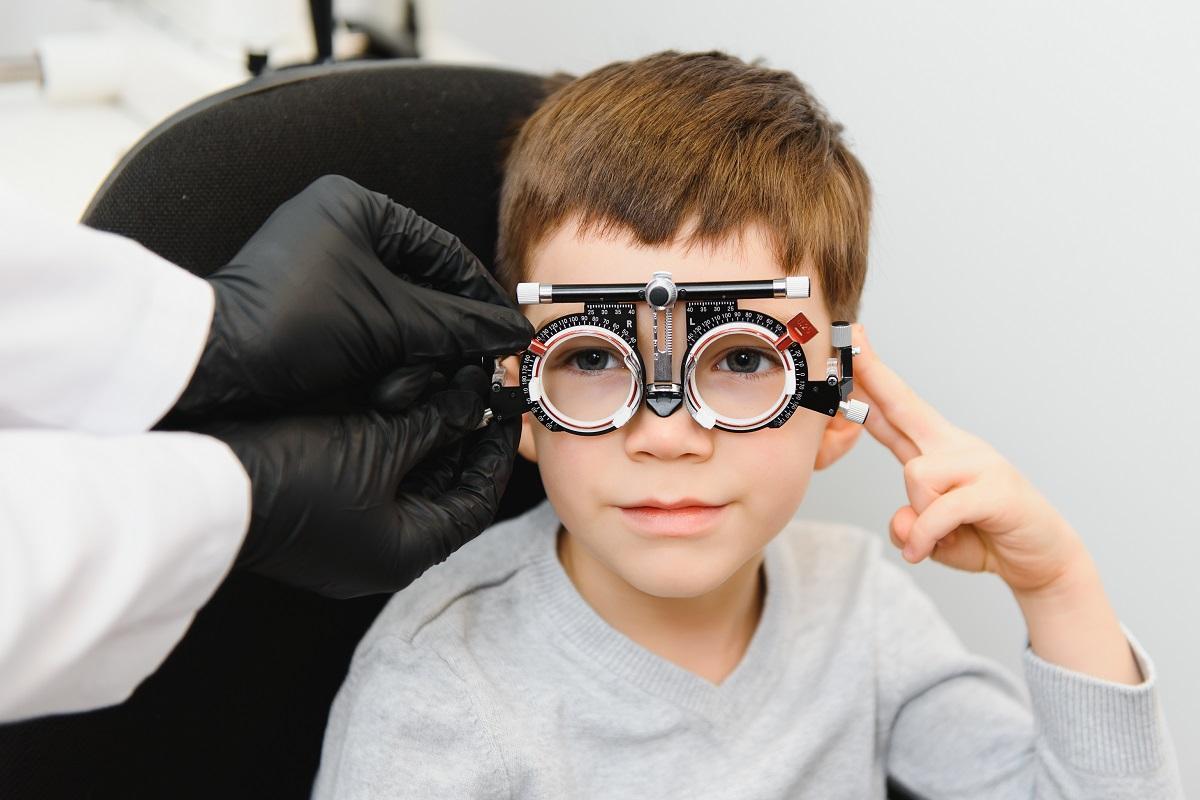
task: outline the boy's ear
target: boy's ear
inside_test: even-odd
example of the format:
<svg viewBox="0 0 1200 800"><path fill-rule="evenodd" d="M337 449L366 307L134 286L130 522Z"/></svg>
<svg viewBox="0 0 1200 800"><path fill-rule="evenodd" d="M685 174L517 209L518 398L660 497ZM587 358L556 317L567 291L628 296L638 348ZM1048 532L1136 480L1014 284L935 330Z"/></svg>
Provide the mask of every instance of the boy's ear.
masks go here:
<svg viewBox="0 0 1200 800"><path fill-rule="evenodd" d="M835 414L829 421L820 441L814 465L815 470L824 469L831 465L852 449L863 431L863 425L848 421L842 414Z"/></svg>
<svg viewBox="0 0 1200 800"><path fill-rule="evenodd" d="M518 446L518 453L530 462L536 463L536 448L532 431L532 414L527 412L521 416L521 434ZM509 356L501 361L506 371L505 386L517 386L520 367L519 359L515 356Z"/></svg>

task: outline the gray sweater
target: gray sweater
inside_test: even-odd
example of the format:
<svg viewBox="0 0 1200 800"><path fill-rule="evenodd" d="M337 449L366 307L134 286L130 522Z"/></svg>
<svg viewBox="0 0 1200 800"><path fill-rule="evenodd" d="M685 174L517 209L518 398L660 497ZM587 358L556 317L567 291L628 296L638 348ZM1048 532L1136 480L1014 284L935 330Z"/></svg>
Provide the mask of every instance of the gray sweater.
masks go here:
<svg viewBox="0 0 1200 800"><path fill-rule="evenodd" d="M361 643L331 712L315 792L317 798L821 798L883 798L886 774L926 798L1182 798L1175 758L1161 712L1152 662L1130 636L1146 683L1131 688L1054 667L1026 649L1023 664L1029 693L996 664L967 652L932 604L900 567L884 559L880 539L853 526L795 521L768 546L764 563L767 586L762 618L741 664L717 686L649 652L609 626L581 598L555 556L557 519L549 504L494 527L392 599Z"/></svg>

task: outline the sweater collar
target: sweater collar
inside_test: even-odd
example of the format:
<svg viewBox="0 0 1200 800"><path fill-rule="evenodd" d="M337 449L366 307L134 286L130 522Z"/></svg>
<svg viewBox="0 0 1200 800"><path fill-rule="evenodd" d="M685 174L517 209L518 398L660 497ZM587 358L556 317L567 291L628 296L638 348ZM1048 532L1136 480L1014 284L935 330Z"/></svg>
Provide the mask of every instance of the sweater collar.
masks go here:
<svg viewBox="0 0 1200 800"><path fill-rule="evenodd" d="M733 717L753 712L767 699L780 680L790 658L777 650L791 646L793 638L784 636L783 615L794 592L795 576L787 576L787 563L774 540L767 546L763 563L765 574L765 598L758 625L739 664L721 684L715 684L651 652L611 626L580 595L559 561L556 550L556 540L560 522L548 501L531 512L536 541L532 570L538 596L538 606L548 617L550 627L563 646L588 668L600 671L699 714L728 724Z"/></svg>

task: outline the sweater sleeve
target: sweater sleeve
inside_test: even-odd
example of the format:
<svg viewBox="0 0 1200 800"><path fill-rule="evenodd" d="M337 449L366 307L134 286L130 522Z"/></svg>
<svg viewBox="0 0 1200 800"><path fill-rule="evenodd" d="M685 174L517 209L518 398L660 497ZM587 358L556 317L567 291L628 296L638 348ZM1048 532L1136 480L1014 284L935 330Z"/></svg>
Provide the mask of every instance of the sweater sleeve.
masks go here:
<svg viewBox="0 0 1200 800"><path fill-rule="evenodd" d="M880 558L876 588L880 742L886 750L888 773L921 797L1024 798L1183 798L1175 757L1159 703L1153 666L1136 642L1130 641L1146 680L1135 687L1108 682L1047 663L1027 649L1025 655L1026 691L1009 673L990 660L969 653L929 599L899 567Z"/></svg>
<svg viewBox="0 0 1200 800"><path fill-rule="evenodd" d="M313 799L362 800L369 798L429 798L446 797L496 800L512 796L500 754L466 686L447 659L433 647L419 646L393 635L366 640L356 653L348 675L332 707L324 739L320 766L313 793Z"/></svg>

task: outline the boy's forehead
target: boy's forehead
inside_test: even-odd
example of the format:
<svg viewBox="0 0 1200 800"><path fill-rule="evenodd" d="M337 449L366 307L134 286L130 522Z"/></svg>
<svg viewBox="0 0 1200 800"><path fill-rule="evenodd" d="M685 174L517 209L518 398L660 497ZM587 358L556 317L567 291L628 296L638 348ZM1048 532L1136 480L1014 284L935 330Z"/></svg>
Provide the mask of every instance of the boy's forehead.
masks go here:
<svg viewBox="0 0 1200 800"><path fill-rule="evenodd" d="M655 271L669 271L676 282L773 279L787 275L778 262L769 234L758 224L747 225L737 233L713 244L690 244L687 239L691 224L685 226L673 242L657 245L643 245L626 228L609 231L581 230L577 220L570 219L549 235L532 253L527 280L544 283L646 283ZM798 311L803 311L815 321L825 316L823 299L814 270L803 270L811 278L812 296L804 300L742 300L738 305L786 319ZM539 327L554 318L583 309L581 304L551 304L524 307L534 327Z"/></svg>
<svg viewBox="0 0 1200 800"><path fill-rule="evenodd" d="M750 224L716 242L695 242L690 237L695 221L686 223L671 241L653 245L642 244L628 227L582 229L577 217L571 217L547 236L532 253L529 280L556 283L643 283L656 271L671 271L676 281L731 280L781 277L785 274L777 260L770 238L760 225Z"/></svg>

